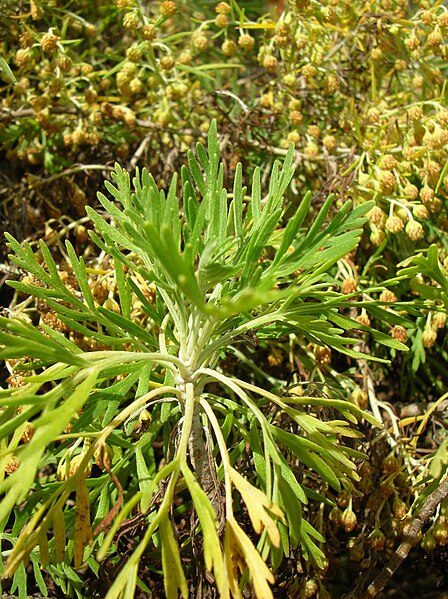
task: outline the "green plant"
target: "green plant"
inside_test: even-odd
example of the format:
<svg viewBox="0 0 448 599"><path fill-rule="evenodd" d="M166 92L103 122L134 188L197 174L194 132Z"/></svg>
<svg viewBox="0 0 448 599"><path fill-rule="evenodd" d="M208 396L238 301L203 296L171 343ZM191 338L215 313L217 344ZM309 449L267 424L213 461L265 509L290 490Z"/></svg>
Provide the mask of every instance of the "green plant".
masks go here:
<svg viewBox="0 0 448 599"><path fill-rule="evenodd" d="M333 505L331 490L351 493L358 476L354 460L366 456L355 444L362 436L356 425L362 420L379 424L348 396L283 395L264 388L276 378L261 374L249 343L294 336L358 359L363 358L354 331L361 329L379 343L398 350L407 349L401 342L345 315L357 292L347 296L332 288L335 264L357 247L371 202L354 207L348 201L329 219L333 197L328 198L310 225L306 224L312 197L308 192L290 218L283 198L293 175L293 148L288 151L283 165L273 164L267 195L262 195L259 168L254 171L250 195L243 185L241 164L237 167L232 191L225 190L215 122L208 133L208 153L200 143L177 179L175 175L166 194L158 189L149 172L136 173L132 187L129 174L117 165L111 182L104 183L113 200L98 194L106 215L87 209L96 229L90 236L101 251L101 262L86 265L68 241L66 270L58 268L48 247L41 241L38 252L7 235L13 263L30 274L27 279L10 283L18 292L37 299L41 318L37 327L28 315L29 299L0 319L0 355L14 369L8 389L1 390L0 441L2 470L10 473L1 483L0 520L8 558L3 576L15 576L17 588L24 582L24 563L37 560L63 588L82 596L80 572L87 566L97 576L99 563L106 558L117 567L106 597L133 597L137 585L147 590L141 563L155 575L162 569L167 598L187 597L192 566L184 558L198 550L196 535L202 532L202 556L221 597L239 597L250 578L257 598L270 598L274 571L298 546L304 559L317 568L325 568L324 539L312 521L307 505L314 500ZM361 305L391 324L408 325L404 317L372 300ZM141 524L132 535L132 551L121 560L120 532L129 524L125 517ZM244 377L230 373L225 361L233 354L244 358ZM190 526L179 524L184 513L191 514ZM246 353L236 349L240 342L249 344ZM323 419L316 407L331 414Z"/></svg>

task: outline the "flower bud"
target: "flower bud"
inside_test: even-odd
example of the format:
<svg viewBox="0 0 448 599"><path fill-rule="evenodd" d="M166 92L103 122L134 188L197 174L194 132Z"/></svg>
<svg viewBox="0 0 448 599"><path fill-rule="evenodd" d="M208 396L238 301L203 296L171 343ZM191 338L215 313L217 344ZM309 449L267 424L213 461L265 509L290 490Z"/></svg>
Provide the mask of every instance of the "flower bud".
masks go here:
<svg viewBox="0 0 448 599"><path fill-rule="evenodd" d="M422 341L423 345L425 348L429 348L433 347L436 342L437 338L437 330L431 326L426 326L422 336Z"/></svg>
<svg viewBox="0 0 448 599"><path fill-rule="evenodd" d="M375 529L371 534L369 537L369 542L373 549L378 550L376 551L381 551L384 549L385 543L385 537L384 533L380 530L379 529Z"/></svg>
<svg viewBox="0 0 448 599"><path fill-rule="evenodd" d="M352 532L356 527L357 523L357 519L356 515L350 508L346 508L342 514L341 519L341 525L345 532Z"/></svg>
<svg viewBox="0 0 448 599"><path fill-rule="evenodd" d="M433 535L434 539L438 545L443 546L448 545L448 524L442 515L438 520L433 529Z"/></svg>

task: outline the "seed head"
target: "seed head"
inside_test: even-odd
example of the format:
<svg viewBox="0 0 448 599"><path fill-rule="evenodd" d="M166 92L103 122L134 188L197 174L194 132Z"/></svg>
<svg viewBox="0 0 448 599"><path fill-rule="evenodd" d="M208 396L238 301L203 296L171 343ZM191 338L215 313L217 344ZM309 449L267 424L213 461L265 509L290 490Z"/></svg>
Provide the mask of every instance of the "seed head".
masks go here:
<svg viewBox="0 0 448 599"><path fill-rule="evenodd" d="M5 468L5 472L8 476L9 475L13 474L16 470L18 470L20 464L19 463L18 459L14 456L10 456L9 460L6 465Z"/></svg>
<svg viewBox="0 0 448 599"><path fill-rule="evenodd" d="M324 84L324 88L327 93L332 94L339 90L340 86L340 84L339 77L335 74L331 74L325 79Z"/></svg>
<svg viewBox="0 0 448 599"><path fill-rule="evenodd" d="M297 50L301 50L306 46L307 42L308 41L306 36L301 34L296 37L296 46Z"/></svg>
<svg viewBox="0 0 448 599"><path fill-rule="evenodd" d="M216 5L215 10L216 14L222 14L226 15L230 14L231 10L231 9L230 5L226 2L220 2Z"/></svg>
<svg viewBox="0 0 448 599"><path fill-rule="evenodd" d="M437 329L446 327L447 315L445 312L437 312L433 315L432 322L433 326Z"/></svg>
<svg viewBox="0 0 448 599"><path fill-rule="evenodd" d="M19 68L31 65L33 62L33 54L31 48L22 48L16 51L15 58L15 62Z"/></svg>
<svg viewBox="0 0 448 599"><path fill-rule="evenodd" d="M143 39L149 41L154 41L157 36L157 30L154 24L149 23L144 25L141 32L142 36Z"/></svg>
<svg viewBox="0 0 448 599"><path fill-rule="evenodd" d="M348 294L355 293L357 290L357 281L355 277L350 276L343 280L341 287L341 290L343 294Z"/></svg>
<svg viewBox="0 0 448 599"><path fill-rule="evenodd" d="M391 330L390 332L390 336L395 339L403 343L405 343L407 338L407 332L405 328L403 326L399 325L395 325Z"/></svg>
<svg viewBox="0 0 448 599"><path fill-rule="evenodd" d="M421 201L425 204L428 204L432 202L435 196L435 194L434 190L427 185L425 185L421 188L420 193L420 197Z"/></svg>
<svg viewBox="0 0 448 599"><path fill-rule="evenodd" d="M167 71L167 72L172 70L173 69L175 65L175 61L173 57L171 56L165 56L160 59L160 66L162 70Z"/></svg>
<svg viewBox="0 0 448 599"><path fill-rule="evenodd" d="M394 302L398 301L396 296L392 291L388 290L385 290L381 292L379 299L383 302Z"/></svg>
<svg viewBox="0 0 448 599"><path fill-rule="evenodd" d="M244 50L248 51L252 50L255 44L255 39L250 35L246 33L239 36L238 42L239 46Z"/></svg>
<svg viewBox="0 0 448 599"><path fill-rule="evenodd" d="M434 327L430 326L426 326L422 336L422 341L423 345L425 348L429 348L433 347L436 342L437 338L437 331Z"/></svg>
<svg viewBox="0 0 448 599"><path fill-rule="evenodd" d="M431 532L427 532L422 539L420 543L421 548L427 553L431 553L435 548L436 546L436 542Z"/></svg>
<svg viewBox="0 0 448 599"><path fill-rule="evenodd" d="M306 157L311 159L316 157L319 153L319 150L317 145L311 142L305 146L304 151Z"/></svg>
<svg viewBox="0 0 448 599"><path fill-rule="evenodd" d="M317 582L314 578L311 578L306 581L304 590L306 599L310 599L313 597L315 597L319 590L319 586Z"/></svg>
<svg viewBox="0 0 448 599"><path fill-rule="evenodd" d="M190 51L186 50L184 50L179 56L179 63L183 65L188 65L191 63L192 59L192 55Z"/></svg>
<svg viewBox="0 0 448 599"><path fill-rule="evenodd" d="M374 224L378 226L383 226L383 223L384 225L386 219L386 215L384 211L378 206L374 206L367 214L367 217L370 223Z"/></svg>
<svg viewBox="0 0 448 599"><path fill-rule="evenodd" d="M301 70L302 75L308 80L312 79L317 73L317 69L312 65L308 64L309 65L304 65Z"/></svg>
<svg viewBox="0 0 448 599"><path fill-rule="evenodd" d="M297 82L297 80L296 76L292 73L288 73L284 75L282 80L283 82L286 86L291 88L295 86Z"/></svg>
<svg viewBox="0 0 448 599"><path fill-rule="evenodd" d="M31 33L27 31L24 31L19 37L19 43L21 48L27 48L32 46L33 42L33 37Z"/></svg>
<svg viewBox="0 0 448 599"><path fill-rule="evenodd" d="M366 326L370 326L371 323L370 318L365 310L363 310L360 315L359 315L356 317L356 321L360 324Z"/></svg>
<svg viewBox="0 0 448 599"><path fill-rule="evenodd" d="M316 345L313 350L313 351L317 364L322 365L331 363L331 349L327 347L322 346L318 346Z"/></svg>
<svg viewBox="0 0 448 599"><path fill-rule="evenodd" d="M292 131L288 133L287 137L288 147L292 142L295 146L296 145L300 142L300 134L297 132L299 131Z"/></svg>
<svg viewBox="0 0 448 599"><path fill-rule="evenodd" d="M441 167L439 163L433 160L429 159L425 162L424 167L424 173L428 178L433 179L437 177L440 171Z"/></svg>
<svg viewBox="0 0 448 599"><path fill-rule="evenodd" d="M412 241L416 241L422 238L423 234L423 229L422 225L418 222L414 220L410 220L407 224L405 229L407 237Z"/></svg>
<svg viewBox="0 0 448 599"><path fill-rule="evenodd" d="M416 204L418 205L413 206L413 216L419 220L424 220L428 218L429 214L427 207L421 204Z"/></svg>
<svg viewBox="0 0 448 599"><path fill-rule="evenodd" d="M134 30L138 28L140 24L140 21L138 15L134 12L129 12L124 15L123 20L123 27L130 30Z"/></svg>
<svg viewBox="0 0 448 599"><path fill-rule="evenodd" d="M77 471L79 468L81 463L84 458L85 457L81 454L75 456L71 459L69 469L68 476L70 477L74 475ZM90 476L91 471L92 467L90 463L88 463L85 467L84 473L86 478Z"/></svg>
<svg viewBox="0 0 448 599"><path fill-rule="evenodd" d="M418 188L414 185L410 183L407 183L403 190L405 196L409 199L414 200L418 198L419 192Z"/></svg>
<svg viewBox="0 0 448 599"><path fill-rule="evenodd" d="M385 536L384 534L381 530L377 529L372 532L372 533L369 537L369 542L372 548L378 551L382 551L384 549L385 543Z"/></svg>
<svg viewBox="0 0 448 599"><path fill-rule="evenodd" d="M392 506L392 512L395 518L400 520L404 518L406 515L407 511L407 507L404 501L403 501L396 495L393 501Z"/></svg>
<svg viewBox="0 0 448 599"><path fill-rule="evenodd" d="M272 367L279 366L283 363L284 357L283 353L280 349L274 348L273 348L271 352L269 354L267 358L268 364Z"/></svg>
<svg viewBox="0 0 448 599"><path fill-rule="evenodd" d="M216 26L220 29L224 29L228 27L229 23L229 19L227 15L222 13L218 13L215 19L215 22Z"/></svg>
<svg viewBox="0 0 448 599"><path fill-rule="evenodd" d="M423 24L425 25L429 25L433 22L434 16L432 12L428 10L424 10L421 14L421 19Z"/></svg>
<svg viewBox="0 0 448 599"><path fill-rule="evenodd" d="M430 48L434 50L440 46L443 40L443 39L439 31L435 30L434 29L427 37L427 43Z"/></svg>
<svg viewBox="0 0 448 599"><path fill-rule="evenodd" d="M367 113L367 118L370 124L374 124L378 122L380 118L381 114L379 110L376 108L370 108Z"/></svg>
<svg viewBox="0 0 448 599"><path fill-rule="evenodd" d="M408 117L411 121L416 122L420 122L423 116L423 109L421 105L414 105L409 108L407 112Z"/></svg>
<svg viewBox="0 0 448 599"><path fill-rule="evenodd" d="M202 34L198 34L193 36L193 44L196 50L201 51L205 50L207 48L208 42L207 38Z"/></svg>
<svg viewBox="0 0 448 599"><path fill-rule="evenodd" d="M41 46L45 53L49 55L53 54L57 48L57 43L59 39L58 37L51 33L47 33L42 36L41 41Z"/></svg>
<svg viewBox="0 0 448 599"><path fill-rule="evenodd" d="M404 41L406 46L411 52L416 50L416 49L420 47L421 43L421 42L418 36L414 33Z"/></svg>
<svg viewBox="0 0 448 599"><path fill-rule="evenodd" d="M176 4L174 1L170 0L164 0L161 5L160 8L160 14L164 17L169 17L173 16L176 12L177 8L176 9Z"/></svg>
<svg viewBox="0 0 448 599"><path fill-rule="evenodd" d="M440 110L436 117L439 124L444 127L448 126L448 110L444 109Z"/></svg>
<svg viewBox="0 0 448 599"><path fill-rule="evenodd" d="M398 470L399 464L395 456L393 455L388 455L383 461L383 472L386 474L390 474L394 473Z"/></svg>
<svg viewBox="0 0 448 599"><path fill-rule="evenodd" d="M356 515L350 508L346 508L341 516L341 524L343 529L347 532L352 532L356 527L357 523L357 519Z"/></svg>
<svg viewBox="0 0 448 599"><path fill-rule="evenodd" d="M126 52L126 59L133 63L139 63L141 60L142 56L142 52L140 48L136 45L132 45L132 46L128 48Z"/></svg>
<svg viewBox="0 0 448 599"><path fill-rule="evenodd" d="M263 67L270 73L276 73L278 69L278 61L274 56L270 55L266 55L263 60Z"/></svg>
<svg viewBox="0 0 448 599"><path fill-rule="evenodd" d="M448 545L448 525L444 517L439 517L437 522L433 529L433 535L434 539L438 545L443 546Z"/></svg>
<svg viewBox="0 0 448 599"><path fill-rule="evenodd" d="M289 114L290 121L295 125L299 125L302 121L303 120L303 116L300 110L292 110Z"/></svg>
<svg viewBox="0 0 448 599"><path fill-rule="evenodd" d="M396 181L395 176L391 172L382 170L380 173L378 179L379 183L379 187L382 193L387 194L391 194L394 189Z"/></svg>
<svg viewBox="0 0 448 599"><path fill-rule="evenodd" d="M275 35L273 39L274 44L278 47L281 48L287 48L290 42L289 37L285 36Z"/></svg>
<svg viewBox="0 0 448 599"><path fill-rule="evenodd" d="M358 387L353 391L352 395L353 399L358 406L362 409L366 409L367 408L369 403L368 399L368 395L365 391Z"/></svg>
<svg viewBox="0 0 448 599"><path fill-rule="evenodd" d="M323 146L330 152L334 152L336 150L337 144L335 136L331 135L325 135L322 141Z"/></svg>
<svg viewBox="0 0 448 599"><path fill-rule="evenodd" d="M386 154L382 156L380 163L381 168L390 171L396 168L398 164L398 162L394 156L390 154Z"/></svg>
<svg viewBox="0 0 448 599"><path fill-rule="evenodd" d="M394 234L396 234L402 231L404 227L404 224L401 218L397 216L392 216L386 219L385 228L387 232Z"/></svg>
<svg viewBox="0 0 448 599"><path fill-rule="evenodd" d="M446 11L444 11L438 16L437 21L438 25L443 29L448 27L448 12Z"/></svg>
<svg viewBox="0 0 448 599"><path fill-rule="evenodd" d="M141 92L143 88L143 84L141 80L137 77L134 77L129 83L129 89L131 93L135 95Z"/></svg>
<svg viewBox="0 0 448 599"><path fill-rule="evenodd" d="M237 50L237 46L235 42L231 40L225 40L222 45L221 48L222 51L225 56L229 57L233 56L236 52Z"/></svg>
<svg viewBox="0 0 448 599"><path fill-rule="evenodd" d="M318 140L321 134L320 128L316 125L310 125L307 129L307 133L314 139Z"/></svg>

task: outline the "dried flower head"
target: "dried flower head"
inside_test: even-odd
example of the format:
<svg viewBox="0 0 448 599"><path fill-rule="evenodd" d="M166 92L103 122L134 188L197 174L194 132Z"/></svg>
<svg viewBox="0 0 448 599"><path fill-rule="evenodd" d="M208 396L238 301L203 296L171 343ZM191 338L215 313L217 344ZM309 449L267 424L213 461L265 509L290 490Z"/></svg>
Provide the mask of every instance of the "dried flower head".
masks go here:
<svg viewBox="0 0 448 599"><path fill-rule="evenodd" d="M405 328L400 325L396 325L391 329L390 333L391 337L403 343L405 343L407 338L407 332Z"/></svg>

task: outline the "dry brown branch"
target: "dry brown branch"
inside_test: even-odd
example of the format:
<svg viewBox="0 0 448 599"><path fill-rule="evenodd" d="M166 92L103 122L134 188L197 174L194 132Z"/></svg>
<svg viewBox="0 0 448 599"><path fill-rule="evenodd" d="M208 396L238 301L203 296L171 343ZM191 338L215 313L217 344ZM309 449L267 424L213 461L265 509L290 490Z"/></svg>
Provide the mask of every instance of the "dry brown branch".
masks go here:
<svg viewBox="0 0 448 599"><path fill-rule="evenodd" d="M407 557L411 549L415 546L418 535L424 524L432 515L437 507L448 495L448 476L445 476L443 481L434 492L430 494L423 506L412 521L409 529L403 540L392 557L374 581L367 587L367 597L374 597L384 588L388 581L394 574L398 568Z"/></svg>

